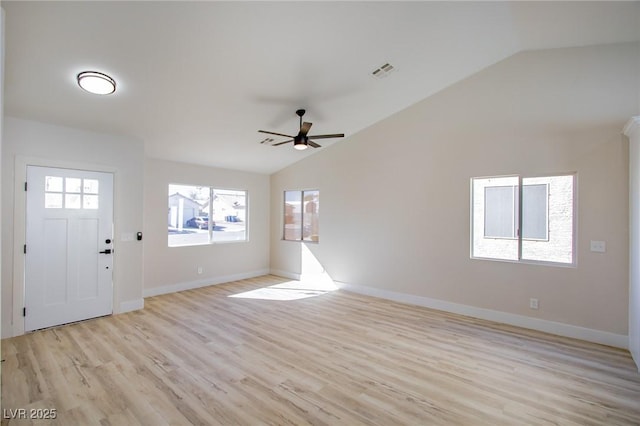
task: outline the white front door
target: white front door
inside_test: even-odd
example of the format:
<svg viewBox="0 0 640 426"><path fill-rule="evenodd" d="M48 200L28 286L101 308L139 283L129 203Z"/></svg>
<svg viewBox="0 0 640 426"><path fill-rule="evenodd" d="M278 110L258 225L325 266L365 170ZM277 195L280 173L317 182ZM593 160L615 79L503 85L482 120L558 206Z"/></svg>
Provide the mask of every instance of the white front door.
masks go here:
<svg viewBox="0 0 640 426"><path fill-rule="evenodd" d="M113 289L112 284L113 254L113 175L108 173L33 166L27 166L25 289L25 330L29 331L105 315L112 314Z"/></svg>

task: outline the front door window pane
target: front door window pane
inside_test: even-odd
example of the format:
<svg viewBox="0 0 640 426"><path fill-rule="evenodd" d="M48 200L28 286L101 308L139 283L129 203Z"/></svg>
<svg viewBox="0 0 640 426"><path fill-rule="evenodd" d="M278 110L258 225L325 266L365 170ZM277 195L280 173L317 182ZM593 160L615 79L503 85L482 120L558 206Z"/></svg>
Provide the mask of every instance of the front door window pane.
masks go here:
<svg viewBox="0 0 640 426"><path fill-rule="evenodd" d="M65 192L70 193L81 193L82 185L82 179L78 178L66 178L65 181Z"/></svg>
<svg viewBox="0 0 640 426"><path fill-rule="evenodd" d="M81 207L81 195L79 194L65 194L65 207L68 209L80 209Z"/></svg>
<svg viewBox="0 0 640 426"><path fill-rule="evenodd" d="M45 181L45 191L48 192L63 192L63 178L61 177L46 176Z"/></svg>
<svg viewBox="0 0 640 426"><path fill-rule="evenodd" d="M83 208L86 209L98 209L99 205L99 197L96 195L84 195L83 198Z"/></svg>
<svg viewBox="0 0 640 426"><path fill-rule="evenodd" d="M45 208L49 209L56 208L54 209L62 208L63 206L63 198L62 194L56 193L45 193Z"/></svg>
<svg viewBox="0 0 640 426"><path fill-rule="evenodd" d="M83 190L84 194L98 194L99 192L99 182L98 180L90 179L84 179Z"/></svg>

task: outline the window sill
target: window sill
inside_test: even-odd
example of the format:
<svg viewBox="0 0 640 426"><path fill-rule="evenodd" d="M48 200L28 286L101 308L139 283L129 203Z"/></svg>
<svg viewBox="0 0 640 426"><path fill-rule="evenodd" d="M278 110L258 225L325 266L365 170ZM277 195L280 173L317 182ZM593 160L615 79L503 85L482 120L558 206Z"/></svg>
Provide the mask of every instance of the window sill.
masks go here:
<svg viewBox="0 0 640 426"><path fill-rule="evenodd" d="M469 256L471 260L487 261L496 262L516 264L532 265L541 266L557 267L562 268L568 268L577 269L577 262L571 263L565 263L544 261L526 260L519 260L501 259Z"/></svg>

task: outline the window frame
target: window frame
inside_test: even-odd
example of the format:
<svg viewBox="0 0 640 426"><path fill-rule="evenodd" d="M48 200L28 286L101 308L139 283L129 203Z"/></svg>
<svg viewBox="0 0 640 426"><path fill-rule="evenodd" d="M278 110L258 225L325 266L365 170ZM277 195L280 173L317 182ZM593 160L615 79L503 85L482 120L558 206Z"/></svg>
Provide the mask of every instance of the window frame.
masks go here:
<svg viewBox="0 0 640 426"><path fill-rule="evenodd" d="M241 189L222 187L211 185L189 184L170 182L166 185L167 189L173 186L190 187L208 189L209 193L208 212L208 242L203 242L191 243L187 244L171 245L169 239L170 234L167 234L167 246L169 249L186 247L207 246L223 244L246 243L250 242L250 219L249 215L250 205L250 195L248 189ZM212 196L216 190L221 191L229 191L244 192L245 201L244 206L245 213L244 222L244 239L236 240L229 240L217 241L213 239L215 227L211 226L212 220L213 204L214 200ZM167 201L171 195L168 190Z"/></svg>
<svg viewBox="0 0 640 426"><path fill-rule="evenodd" d="M519 195L516 191L516 185L497 185L495 186L488 186L484 188L484 221L484 227L483 238L488 239L497 239L514 240L518 238L518 221L516 215L516 207L519 202ZM513 196L510 205L511 209L510 216L513 218L512 225L513 236L506 236L488 235L487 232L488 222L486 213L488 209L487 207L488 189L492 188L509 188Z"/></svg>
<svg viewBox="0 0 640 426"><path fill-rule="evenodd" d="M550 239L549 233L550 213L549 199L550 193L550 183L541 184L522 185L522 189L523 195L525 186L530 186L545 185L545 195L546 199L544 216L545 214L545 235L543 238L527 237L523 236L521 240L528 241L544 241L548 242ZM573 200L575 205L575 188L572 194ZM575 218L575 210L572 214L572 220L576 219ZM523 200L520 209L523 210L524 204ZM574 226L572 237L574 239L575 227ZM574 176L573 186L575 187L575 178ZM552 175L555 176L569 176L567 175ZM520 197L524 199L526 197Z"/></svg>
<svg viewBox="0 0 640 426"><path fill-rule="evenodd" d="M319 205L320 189L304 189L300 190L296 189L294 190L283 190L283 201L282 203L283 209L281 217L282 223L282 241L297 242L312 243L316 244L319 243L319 231L316 235L316 239L305 239L304 235L305 215L305 208L304 203L305 197L305 193L316 192L318 195L318 203ZM287 224L286 220L287 204L287 193L300 193L300 234L297 239L293 239L287 238L286 226Z"/></svg>
<svg viewBox="0 0 640 426"><path fill-rule="evenodd" d="M551 173L532 175L521 175L517 174L484 176L470 177L470 206L469 210L470 214L470 259L475 260L484 260L500 262L540 265L574 268L577 267L577 238L578 204L577 193L578 179L577 172L563 172L559 173ZM572 176L572 189L571 193L572 201L572 205L571 212L572 216L571 235L572 239L571 244L571 262L557 262L545 260L541 260L527 259L522 257L522 249L523 241L549 241L550 235L550 225L547 221L547 239L524 238L520 235L523 224L523 217L522 213L523 203L523 179L563 177L565 176ZM474 255L474 234L475 230L474 223L474 181L485 179L497 179L500 178L518 178L518 204L517 225L517 235L515 239L518 241L517 248L517 259L505 259ZM546 213L548 219L549 216L550 204L547 200ZM491 239L507 239L496 237L485 237ZM550 186L547 189L547 197L550 193Z"/></svg>
<svg viewBox="0 0 640 426"><path fill-rule="evenodd" d="M526 186L544 186L546 199L544 215L545 221L545 236L540 238L538 237L527 237L523 236L521 240L528 241L549 241L549 191L550 185L549 183L525 185L520 183L517 185L504 185L488 186L484 188L484 211L486 214L487 208L487 189L492 188L510 188L513 195L511 206L511 212L513 228L513 236L501 236L487 235L487 215L484 216L484 238L489 239L518 240L518 233L521 228L518 221L521 212L524 206L524 191ZM522 188L522 191L516 191L516 188ZM520 181L526 179L531 177L524 177ZM488 179L486 178L472 178L475 179ZM563 175L553 175L556 176L565 176ZM492 178L501 178L499 177L489 177Z"/></svg>

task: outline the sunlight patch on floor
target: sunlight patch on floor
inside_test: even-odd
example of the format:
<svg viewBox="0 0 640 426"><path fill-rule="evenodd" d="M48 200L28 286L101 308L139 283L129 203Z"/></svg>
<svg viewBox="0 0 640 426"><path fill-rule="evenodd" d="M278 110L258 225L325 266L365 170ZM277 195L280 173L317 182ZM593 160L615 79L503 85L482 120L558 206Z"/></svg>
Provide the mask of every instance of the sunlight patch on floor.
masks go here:
<svg viewBox="0 0 640 426"><path fill-rule="evenodd" d="M236 294L229 296L235 298L287 301L296 300L319 296L338 289L338 288L326 274L316 276L303 278L302 280L298 281L293 280L249 291Z"/></svg>
<svg viewBox="0 0 640 426"><path fill-rule="evenodd" d="M319 262L306 245L301 244L301 268L302 272L300 280L293 280L253 290L232 295L228 297L240 298L285 301L297 300L319 296L338 289L338 287L327 273Z"/></svg>
<svg viewBox="0 0 640 426"><path fill-rule="evenodd" d="M279 300L294 300L305 299L322 295L338 289L338 287L324 269L324 268L305 244L300 244L300 261L301 277L299 281L295 280L279 283L274 285L228 296L246 299Z"/></svg>

